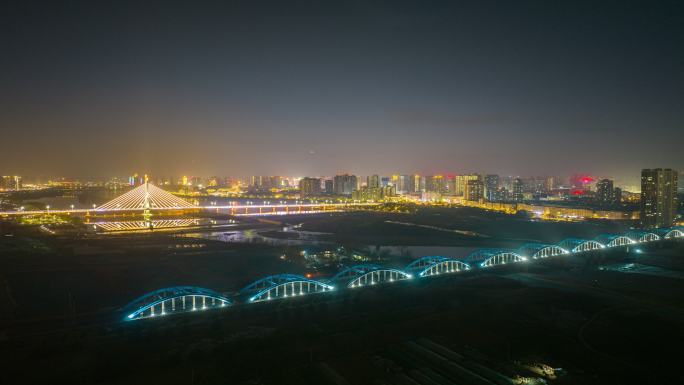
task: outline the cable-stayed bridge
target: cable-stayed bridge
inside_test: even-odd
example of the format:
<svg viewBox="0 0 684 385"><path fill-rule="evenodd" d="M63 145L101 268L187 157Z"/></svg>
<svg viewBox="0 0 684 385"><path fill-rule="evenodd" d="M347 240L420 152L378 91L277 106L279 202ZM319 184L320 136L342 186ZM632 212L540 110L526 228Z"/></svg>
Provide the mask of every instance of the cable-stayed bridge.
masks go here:
<svg viewBox="0 0 684 385"><path fill-rule="evenodd" d="M213 205L205 206L195 205L168 192L150 183L147 182L104 204L90 209L50 209L49 205L45 210L30 210L0 211L0 216L34 215L45 214L107 214L160 211L205 210L223 211L227 214L238 216L255 216L305 214L310 214L339 211L350 208L360 208L378 205L378 203L327 203L329 202L263 204L259 205L247 204Z"/></svg>

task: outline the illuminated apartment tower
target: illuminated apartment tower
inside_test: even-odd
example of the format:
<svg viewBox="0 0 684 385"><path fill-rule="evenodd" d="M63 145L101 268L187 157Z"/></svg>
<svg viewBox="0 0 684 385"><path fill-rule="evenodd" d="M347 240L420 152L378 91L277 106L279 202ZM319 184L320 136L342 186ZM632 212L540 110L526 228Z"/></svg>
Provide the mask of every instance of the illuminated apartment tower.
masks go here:
<svg viewBox="0 0 684 385"><path fill-rule="evenodd" d="M643 169L641 175L641 223L643 228L647 228L668 227L673 225L676 219L677 199L677 171L670 169L659 169Z"/></svg>
<svg viewBox="0 0 684 385"><path fill-rule="evenodd" d="M596 202L605 207L605 206L609 206L615 203L615 193L613 185L613 181L609 179L600 179L596 184Z"/></svg>
<svg viewBox="0 0 684 385"><path fill-rule="evenodd" d="M513 200L516 202L522 202L524 199L524 182L519 178L515 178L513 182L512 188L513 192Z"/></svg>
<svg viewBox="0 0 684 385"><path fill-rule="evenodd" d="M343 174L345 175L336 175L333 179L333 185L334 191L336 195L351 195L352 192L358 188L358 181L356 175Z"/></svg>
<svg viewBox="0 0 684 385"><path fill-rule="evenodd" d="M465 193L464 196L465 200L472 201L479 201L483 199L484 195L484 183L480 180L469 180L466 185Z"/></svg>
<svg viewBox="0 0 684 385"><path fill-rule="evenodd" d="M495 174L485 175L485 185L484 183L485 191L485 198L489 201L496 201L500 200L499 193L499 186L500 182L499 180L499 176Z"/></svg>
<svg viewBox="0 0 684 385"><path fill-rule="evenodd" d="M300 196L303 198L321 195L321 180L317 178L302 178L299 182Z"/></svg>
<svg viewBox="0 0 684 385"><path fill-rule="evenodd" d="M367 187L370 188L379 188L380 186L380 177L377 175L367 176Z"/></svg>

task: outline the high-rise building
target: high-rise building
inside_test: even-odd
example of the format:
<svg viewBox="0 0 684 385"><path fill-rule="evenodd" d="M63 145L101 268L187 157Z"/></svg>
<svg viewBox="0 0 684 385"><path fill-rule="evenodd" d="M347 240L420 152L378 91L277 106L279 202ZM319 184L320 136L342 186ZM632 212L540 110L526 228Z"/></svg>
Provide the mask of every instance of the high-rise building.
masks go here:
<svg viewBox="0 0 684 385"><path fill-rule="evenodd" d="M487 200L492 202L501 200L498 193L499 189L499 176L494 174L490 174L485 176L485 181L484 188L485 186L485 191L484 195Z"/></svg>
<svg viewBox="0 0 684 385"><path fill-rule="evenodd" d="M283 182L283 178L280 176L252 176L251 186L259 190L281 189Z"/></svg>
<svg viewBox="0 0 684 385"><path fill-rule="evenodd" d="M390 186L391 182L391 179L388 177L382 177L381 180L380 187L386 187Z"/></svg>
<svg viewBox="0 0 684 385"><path fill-rule="evenodd" d="M304 198L309 197L321 195L321 180L317 178L311 178L305 177L300 180L299 183L300 197Z"/></svg>
<svg viewBox="0 0 684 385"><path fill-rule="evenodd" d="M613 181L609 179L600 179L596 184L596 201L599 205L606 206L612 206L615 202Z"/></svg>
<svg viewBox="0 0 684 385"><path fill-rule="evenodd" d="M372 175L367 177L367 187L370 188L376 188L380 187L380 177L377 175Z"/></svg>
<svg viewBox="0 0 684 385"><path fill-rule="evenodd" d="M469 180L467 183L464 196L465 200L472 201L480 201L484 196L484 183L480 180Z"/></svg>
<svg viewBox="0 0 684 385"><path fill-rule="evenodd" d="M512 186L512 197L515 202L522 202L524 199L525 186L523 180L519 178L515 178L513 181Z"/></svg>
<svg viewBox="0 0 684 385"><path fill-rule="evenodd" d="M622 200L622 189L618 187L615 187L613 190L613 203L614 205L618 205L621 204Z"/></svg>
<svg viewBox="0 0 684 385"><path fill-rule="evenodd" d="M418 175L414 175L414 178L415 192L421 193L427 191L425 190L426 184L426 179L424 176Z"/></svg>
<svg viewBox="0 0 684 385"><path fill-rule="evenodd" d="M659 169L643 169L641 175L641 223L643 228L647 228L668 227L673 225L676 219L677 201L677 171L670 169Z"/></svg>
<svg viewBox="0 0 684 385"><path fill-rule="evenodd" d="M469 174L467 175L457 175L454 182L455 184L454 191L454 195L459 196L463 196L465 193L465 191L468 181L475 180L481 180L481 176L477 174Z"/></svg>
<svg viewBox="0 0 684 385"><path fill-rule="evenodd" d="M21 190L23 186L22 180L22 176L18 176L2 176L2 179L0 181L0 189L7 190Z"/></svg>
<svg viewBox="0 0 684 385"><path fill-rule="evenodd" d="M333 186L335 194L340 195L351 195L352 192L358 188L358 181L356 175L343 174L345 175L336 175L333 180Z"/></svg>
<svg viewBox="0 0 684 385"><path fill-rule="evenodd" d="M451 175L447 175L445 179L445 190L446 194L451 195L456 195L456 180L455 176Z"/></svg>
<svg viewBox="0 0 684 385"><path fill-rule="evenodd" d="M415 192L415 182L414 176L410 175L396 175L392 177L393 183L397 194L406 194Z"/></svg>
<svg viewBox="0 0 684 385"><path fill-rule="evenodd" d="M427 176L425 180L425 190L428 192L433 192L442 194L447 192L446 184L446 180L443 175L435 175L433 176Z"/></svg>
<svg viewBox="0 0 684 385"><path fill-rule="evenodd" d="M394 186L390 186L382 187L370 188L366 186L354 191L352 194L352 199L362 201L379 201L386 198L396 195L395 192L396 191Z"/></svg>
<svg viewBox="0 0 684 385"><path fill-rule="evenodd" d="M333 180L331 179L325 179L324 183L325 187L325 190L326 194L332 194L334 193L333 184Z"/></svg>

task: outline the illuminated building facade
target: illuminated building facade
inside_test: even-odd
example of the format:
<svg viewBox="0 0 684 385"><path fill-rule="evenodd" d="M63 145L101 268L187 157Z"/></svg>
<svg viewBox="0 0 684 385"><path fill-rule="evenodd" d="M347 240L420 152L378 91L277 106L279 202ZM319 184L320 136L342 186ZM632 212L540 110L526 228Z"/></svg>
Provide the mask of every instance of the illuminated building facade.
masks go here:
<svg viewBox="0 0 684 385"><path fill-rule="evenodd" d="M471 180L467 182L464 198L469 201L481 201L484 196L484 183L479 180Z"/></svg>
<svg viewBox="0 0 684 385"><path fill-rule="evenodd" d="M596 200L599 205L604 206L609 206L614 205L618 201L615 196L616 192L614 186L613 181L609 179L600 179L596 184Z"/></svg>
<svg viewBox="0 0 684 385"><path fill-rule="evenodd" d="M20 190L23 188L22 177L14 175L16 176L2 176L2 179L0 181L0 189L5 190Z"/></svg>
<svg viewBox="0 0 684 385"><path fill-rule="evenodd" d="M524 182L519 178L517 178L513 180L512 189L512 197L515 202L522 202L524 199L524 195L525 191Z"/></svg>
<svg viewBox="0 0 684 385"><path fill-rule="evenodd" d="M300 195L302 198L309 197L318 196L322 194L321 187L321 180L317 178L310 178L306 177L308 178L303 178L299 181L299 185Z"/></svg>
<svg viewBox="0 0 684 385"><path fill-rule="evenodd" d="M335 194L340 195L351 195L358 187L358 178L354 175L345 174L341 175L336 175L333 180L333 186Z"/></svg>
<svg viewBox="0 0 684 385"><path fill-rule="evenodd" d="M499 189L500 181L499 176L494 174L490 174L485 176L484 181L484 186L485 190L484 194L486 199L492 202L502 200L499 193Z"/></svg>
<svg viewBox="0 0 684 385"><path fill-rule="evenodd" d="M380 177L377 175L372 175L367 177L367 187L370 188L376 188L380 187Z"/></svg>
<svg viewBox="0 0 684 385"><path fill-rule="evenodd" d="M669 227L675 223L677 206L677 171L670 169L659 169L643 169L641 175L641 223L643 228Z"/></svg>

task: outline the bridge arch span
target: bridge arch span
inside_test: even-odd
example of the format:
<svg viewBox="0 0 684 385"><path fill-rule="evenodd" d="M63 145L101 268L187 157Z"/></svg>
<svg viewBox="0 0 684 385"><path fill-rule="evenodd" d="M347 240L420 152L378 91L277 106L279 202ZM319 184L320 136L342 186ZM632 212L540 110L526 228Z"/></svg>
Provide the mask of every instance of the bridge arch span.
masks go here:
<svg viewBox="0 0 684 385"><path fill-rule="evenodd" d="M323 282L310 279L299 275L289 274L280 274L262 278L252 283L240 290L240 294L247 296L247 302L258 302L305 295L309 294L326 292L334 290L334 286L328 284Z"/></svg>
<svg viewBox="0 0 684 385"><path fill-rule="evenodd" d="M636 243L633 239L626 235L612 234L602 234L595 238L596 241L608 247L614 247L625 246Z"/></svg>
<svg viewBox="0 0 684 385"><path fill-rule="evenodd" d="M605 248L605 245L595 240L590 240L570 238L564 240L557 244L559 246L567 250L572 253L576 253Z"/></svg>
<svg viewBox="0 0 684 385"><path fill-rule="evenodd" d="M405 267L404 271L417 271L417 277L423 277L443 274L446 273L453 273L470 269L469 265L461 261L451 258L440 256L424 256L414 261Z"/></svg>
<svg viewBox="0 0 684 385"><path fill-rule="evenodd" d="M627 234L628 237L634 241L639 243L656 241L661 239L661 236L654 232L646 231L635 231Z"/></svg>
<svg viewBox="0 0 684 385"><path fill-rule="evenodd" d="M673 228L663 229L659 231L662 235L662 238L667 239L681 238L684 237L684 228L679 227L677 228Z"/></svg>
<svg viewBox="0 0 684 385"><path fill-rule="evenodd" d="M487 267L527 261L527 257L520 255L516 250L500 249L480 249L467 256L465 260L468 262L478 262L480 267Z"/></svg>
<svg viewBox="0 0 684 385"><path fill-rule="evenodd" d="M232 304L232 300L225 296L219 293L209 289L190 286L179 286L160 289L146 294L134 300L124 307L126 321L160 316L164 316L169 314L211 309L225 307Z"/></svg>
<svg viewBox="0 0 684 385"><path fill-rule="evenodd" d="M557 245L536 243L529 243L524 245L517 250L517 253L526 257L533 259L537 259L551 257L565 254L569 254L569 251L562 247Z"/></svg>
<svg viewBox="0 0 684 385"><path fill-rule="evenodd" d="M343 282L347 288L353 288L360 287L382 283L410 279L414 278L411 274L404 271L392 268L387 268L379 265L371 264L360 264L348 267L341 271L330 279L334 282Z"/></svg>

